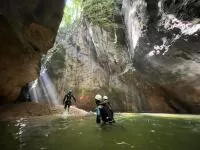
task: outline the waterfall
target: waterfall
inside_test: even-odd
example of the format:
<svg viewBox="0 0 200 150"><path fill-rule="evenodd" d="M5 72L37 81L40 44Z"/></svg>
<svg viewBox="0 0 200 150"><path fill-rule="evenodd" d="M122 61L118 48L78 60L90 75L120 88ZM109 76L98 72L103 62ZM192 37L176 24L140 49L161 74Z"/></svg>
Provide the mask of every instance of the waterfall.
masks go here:
<svg viewBox="0 0 200 150"><path fill-rule="evenodd" d="M133 1L127 0L123 0L123 8L122 8L124 15L125 22L127 30L128 37L131 49L131 51L129 52L133 57L134 55L134 50L136 47L138 43L139 38L142 36L144 29L145 26L148 20L146 13L146 11L147 3L143 0L137 0Z"/></svg>
<svg viewBox="0 0 200 150"><path fill-rule="evenodd" d="M30 89L29 91L31 96L31 100L38 103L46 103L50 104L57 105L59 104L58 95L55 86L52 81L48 74L47 70L43 65L40 72L40 77L34 81L30 83L29 84Z"/></svg>
<svg viewBox="0 0 200 150"><path fill-rule="evenodd" d="M29 90L31 98L31 100L37 103L39 103L38 98L39 100L38 96L39 98L39 95L42 95L37 92L39 92L36 87L37 87L38 83L38 79L35 80L29 83Z"/></svg>

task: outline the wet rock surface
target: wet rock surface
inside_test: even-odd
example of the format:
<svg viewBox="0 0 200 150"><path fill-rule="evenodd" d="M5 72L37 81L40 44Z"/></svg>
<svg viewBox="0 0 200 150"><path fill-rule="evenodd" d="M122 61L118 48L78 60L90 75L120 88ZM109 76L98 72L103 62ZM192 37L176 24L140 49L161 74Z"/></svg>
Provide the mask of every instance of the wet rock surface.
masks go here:
<svg viewBox="0 0 200 150"><path fill-rule="evenodd" d="M116 111L157 112L196 113L200 113L199 86L199 68L199 20L199 1L175 1L167 0L163 1L155 0L128 0L122 2L122 11L125 25L122 29L127 34L118 35L119 39L126 39L125 42L116 42L112 32L93 25L89 21L84 21L75 28L69 32L61 29L62 34L58 37L59 41L64 41L57 45L58 53L65 55L65 63L61 68L65 68L64 73L58 66L53 69L49 66L51 71L61 73L59 78L55 80L56 85L62 99L66 90L72 86L75 90L75 94L78 98L79 103L79 107L84 108L89 110L94 108L93 98L96 93L99 93L108 95ZM61 64L52 59L52 64ZM54 74L54 78L59 76ZM58 45L62 45L60 49Z"/></svg>
<svg viewBox="0 0 200 150"><path fill-rule="evenodd" d="M140 19L137 15L136 17L139 23L143 24L143 28L138 28L140 33L141 33L136 47L130 51L132 51L133 61L137 70L143 74L146 80L148 80L154 85L159 85L163 91L168 95L168 103L176 112L189 113L200 113L200 107L199 90L200 84L199 73L199 48L200 36L198 20L199 20L199 1L190 1L186 0L182 1L173 1L169 0L161 1L156 0L152 1L147 0L142 3L137 1L134 2L138 5L138 9L145 9L144 14ZM129 22L130 18L127 18L126 22L127 26L130 26ZM130 32L127 33L130 37ZM133 28L129 29L133 31Z"/></svg>
<svg viewBox="0 0 200 150"><path fill-rule="evenodd" d="M39 116L52 115L58 115L71 116L76 117L85 116L89 115L89 113L83 110L81 110L73 106L70 107L70 111L68 114L68 112L64 110L64 106L62 105L56 105L42 104L31 102L23 102L25 103L12 104L1 106L0 107L0 120L15 120L21 118L35 117Z"/></svg>
<svg viewBox="0 0 200 150"><path fill-rule="evenodd" d="M57 92L60 93L58 100L59 99L61 103L65 93L69 88L73 88L75 97L77 98L77 107L89 110L95 110L94 96L98 93L108 96L112 104L115 111L124 111L147 112L175 112L165 101L167 98L164 91L158 86L153 86L142 78L143 75L136 71L129 56L127 46L118 41L116 44L111 33L91 24L86 20L80 24L75 24L69 32L64 28L60 28L54 48L48 53L46 58L48 61L45 66L47 68L47 72L56 86ZM42 94L40 99L49 99ZM41 89L41 87L38 83L38 88Z"/></svg>
<svg viewBox="0 0 200 150"><path fill-rule="evenodd" d="M72 87L77 100L77 107L89 110L94 110L94 96L98 93L109 97L115 111L153 112L184 113L200 113L200 78L200 69L199 65L200 59L199 51L200 41L200 29L199 2L194 0L185 0L181 1L171 0L131 0L117 1L119 9L117 14L115 20L119 27L118 30L108 29L104 29L98 25L94 25L85 18L81 18L81 21L73 24L68 29L61 27L58 34L55 45L40 62L41 56L44 53L52 46L60 20L62 15L63 1L50 1L36 0L29 2L21 3L13 1L5 2L0 5L0 29L1 33L0 38L1 42L0 47L0 93L1 103L15 100L19 95L21 88L28 82L33 80L38 77L39 73L40 63L42 63L42 69L37 84L37 100L48 101L49 99L46 89L42 82L48 73L48 79L54 84L58 94L50 99L53 99L61 105L65 92Z"/></svg>
<svg viewBox="0 0 200 150"><path fill-rule="evenodd" d="M20 0L17 1L13 0L2 0L0 3L0 42L1 40L0 47L0 103L8 103L15 100L18 96L22 87L27 83L37 78L39 74L40 66L40 61L42 54L46 53L48 49L52 47L54 42L58 27L62 17L63 10L64 4L64 0L56 0L58 1L50 0L32 0L28 1Z"/></svg>

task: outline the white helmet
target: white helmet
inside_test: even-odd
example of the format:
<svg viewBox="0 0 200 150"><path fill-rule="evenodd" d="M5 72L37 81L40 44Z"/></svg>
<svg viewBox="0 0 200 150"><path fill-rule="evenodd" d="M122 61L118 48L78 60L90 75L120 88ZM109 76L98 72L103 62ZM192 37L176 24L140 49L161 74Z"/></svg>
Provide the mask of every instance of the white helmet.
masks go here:
<svg viewBox="0 0 200 150"><path fill-rule="evenodd" d="M107 96L103 96L103 100L108 100L108 97Z"/></svg>
<svg viewBox="0 0 200 150"><path fill-rule="evenodd" d="M102 101L102 96L99 94L98 93L95 97L96 100Z"/></svg>

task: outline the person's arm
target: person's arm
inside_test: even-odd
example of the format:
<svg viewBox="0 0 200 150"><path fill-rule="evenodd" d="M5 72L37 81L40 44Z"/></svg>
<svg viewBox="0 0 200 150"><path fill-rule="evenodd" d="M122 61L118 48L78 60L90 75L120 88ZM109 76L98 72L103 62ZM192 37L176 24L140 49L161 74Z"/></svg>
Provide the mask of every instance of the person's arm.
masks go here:
<svg viewBox="0 0 200 150"><path fill-rule="evenodd" d="M101 116L100 109L98 106L96 109L96 112L97 116Z"/></svg>
<svg viewBox="0 0 200 150"><path fill-rule="evenodd" d="M76 103L76 97L75 99L74 95L72 95L73 98Z"/></svg>
<svg viewBox="0 0 200 150"><path fill-rule="evenodd" d="M108 105L112 111L113 111L112 107L109 101L108 104Z"/></svg>
<svg viewBox="0 0 200 150"><path fill-rule="evenodd" d="M65 100L67 95L65 95L63 101L63 105L65 102Z"/></svg>
<svg viewBox="0 0 200 150"><path fill-rule="evenodd" d="M101 117L100 108L98 106L96 109L96 123L99 124L101 123Z"/></svg>

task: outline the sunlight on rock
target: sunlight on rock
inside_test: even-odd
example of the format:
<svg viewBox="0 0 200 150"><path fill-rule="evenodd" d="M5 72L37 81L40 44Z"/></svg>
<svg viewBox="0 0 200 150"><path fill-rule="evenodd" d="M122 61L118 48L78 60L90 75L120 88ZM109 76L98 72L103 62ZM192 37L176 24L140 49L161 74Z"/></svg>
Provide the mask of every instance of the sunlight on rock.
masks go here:
<svg viewBox="0 0 200 150"><path fill-rule="evenodd" d="M46 98L46 103L51 104L57 105L61 102L59 102L57 92L55 87L49 76L47 71L45 67L42 67L39 79L37 79L31 83L30 84L30 91L31 99L36 102L44 102L43 97L42 98L43 94ZM39 85L40 83L40 87ZM41 90L40 88L41 86Z"/></svg>

